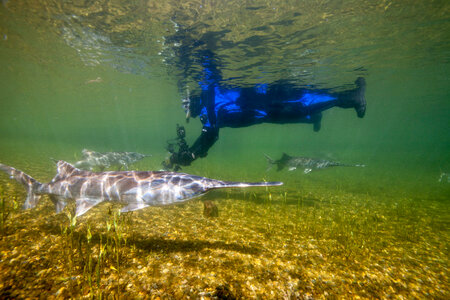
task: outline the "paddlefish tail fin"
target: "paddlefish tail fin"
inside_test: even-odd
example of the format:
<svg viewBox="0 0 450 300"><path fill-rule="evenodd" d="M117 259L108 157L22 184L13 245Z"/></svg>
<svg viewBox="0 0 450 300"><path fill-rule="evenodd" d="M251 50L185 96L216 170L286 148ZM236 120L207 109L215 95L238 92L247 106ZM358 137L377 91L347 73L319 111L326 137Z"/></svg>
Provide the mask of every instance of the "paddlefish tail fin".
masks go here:
<svg viewBox="0 0 450 300"><path fill-rule="evenodd" d="M4 172L9 175L11 179L15 179L15 180L23 185L27 190L27 197L25 202L23 206L24 209L28 209L33 208L37 205L38 201L39 201L40 195L36 194L37 190L42 186L42 184L30 176L23 172L12 167L0 163L0 170Z"/></svg>
<svg viewBox="0 0 450 300"><path fill-rule="evenodd" d="M272 169L272 166L277 164L273 159L266 154L263 155L266 157L266 158L268 162L268 168L267 166L266 172Z"/></svg>

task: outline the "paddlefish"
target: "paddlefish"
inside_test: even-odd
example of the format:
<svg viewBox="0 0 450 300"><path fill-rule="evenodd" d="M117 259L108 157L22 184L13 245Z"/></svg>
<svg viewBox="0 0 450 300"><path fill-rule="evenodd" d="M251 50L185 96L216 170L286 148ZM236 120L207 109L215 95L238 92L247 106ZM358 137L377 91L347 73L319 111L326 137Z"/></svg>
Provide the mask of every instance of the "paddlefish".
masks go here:
<svg viewBox="0 0 450 300"><path fill-rule="evenodd" d="M274 160L268 156L269 155L264 154L268 161L269 165L268 169L270 169L272 165L277 165L277 171L279 171L286 167L287 167L290 172L299 168L303 168L305 175L315 169L320 169L337 166L364 167L366 165L357 164L353 165L347 164L331 161L306 157L292 157L285 153L283 153L282 157L278 160Z"/></svg>
<svg viewBox="0 0 450 300"><path fill-rule="evenodd" d="M107 152L103 153L90 150L86 149L83 149L82 152L83 159L75 163L74 162L74 166L81 169L88 170L92 171L96 166L102 171L109 168L114 166L119 168L119 171L122 167L126 170L128 170L129 165L134 163L142 159L152 155L148 155L134 152Z"/></svg>
<svg viewBox="0 0 450 300"><path fill-rule="evenodd" d="M81 216L93 207L102 202L107 201L121 202L125 204L121 212L135 211L150 206L168 205L183 202L202 195L211 190L222 188L234 188L280 186L283 182L237 182L216 180L190 174L165 171L118 171L96 172L81 170L67 162L60 160L57 164L57 175L48 183L41 183L25 173L7 165L0 164L0 169L24 186L27 190L27 198L22 208L29 209L36 206L41 195L47 194L54 204L57 213L61 212L65 207L69 198L75 200L76 206L76 216Z"/></svg>

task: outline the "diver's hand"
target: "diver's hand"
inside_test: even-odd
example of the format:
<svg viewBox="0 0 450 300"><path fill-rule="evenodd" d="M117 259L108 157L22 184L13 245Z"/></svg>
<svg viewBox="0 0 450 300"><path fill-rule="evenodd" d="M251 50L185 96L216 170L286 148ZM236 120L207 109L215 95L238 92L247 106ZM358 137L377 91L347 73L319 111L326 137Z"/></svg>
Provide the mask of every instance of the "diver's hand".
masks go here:
<svg viewBox="0 0 450 300"><path fill-rule="evenodd" d="M171 158L170 159L171 163L178 165L187 166L188 166L192 163L191 162L195 160L195 156L191 151L187 150L183 151L181 151L177 153L172 154Z"/></svg>
<svg viewBox="0 0 450 300"><path fill-rule="evenodd" d="M167 171L171 170L174 166L170 163L170 159L168 158L165 159L165 160L161 162L162 167L161 171Z"/></svg>
<svg viewBox="0 0 450 300"><path fill-rule="evenodd" d="M193 160L195 160L195 156L192 152L188 151L179 151L181 152L172 153L172 155L162 162L163 168L168 170L172 170L172 169L176 171L181 169L180 166L186 166L190 165Z"/></svg>

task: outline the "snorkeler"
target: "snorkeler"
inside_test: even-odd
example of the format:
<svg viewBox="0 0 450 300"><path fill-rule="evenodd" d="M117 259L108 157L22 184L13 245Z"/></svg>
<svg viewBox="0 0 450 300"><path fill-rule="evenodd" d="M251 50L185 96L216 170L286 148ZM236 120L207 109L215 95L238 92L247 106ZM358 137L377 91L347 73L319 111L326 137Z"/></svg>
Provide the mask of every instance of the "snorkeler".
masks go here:
<svg viewBox="0 0 450 300"><path fill-rule="evenodd" d="M201 94L188 99L183 99L183 106L186 112L186 118L199 116L203 125L202 132L192 146L188 147L184 139L184 127L182 136L178 135L179 151L175 150L172 143L168 149L171 155L162 165L167 169L175 168L179 170L179 165L187 166L200 157L205 157L210 149L217 140L219 135L219 129L225 127L239 128L262 123L308 123L313 124L314 131L320 131L321 125L322 111L333 107L354 108L358 117L363 118L366 110L365 91L366 84L364 78L360 77L355 81L356 88L340 92L333 93L326 90L299 88L289 83L261 84L248 88L227 88L221 85L222 78L215 65L207 58L203 65L202 79L199 83L201 88ZM176 127L178 132L180 127Z"/></svg>

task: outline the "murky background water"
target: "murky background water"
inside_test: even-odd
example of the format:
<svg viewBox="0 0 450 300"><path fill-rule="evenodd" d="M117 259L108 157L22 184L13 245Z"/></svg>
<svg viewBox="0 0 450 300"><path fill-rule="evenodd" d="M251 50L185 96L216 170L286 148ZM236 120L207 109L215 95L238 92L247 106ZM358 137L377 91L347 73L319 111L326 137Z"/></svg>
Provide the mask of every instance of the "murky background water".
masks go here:
<svg viewBox="0 0 450 300"><path fill-rule="evenodd" d="M188 143L192 143L201 132L201 123L196 118L186 125L180 99L185 96L187 86L195 94L201 66L198 53L211 49L220 60L224 83L231 86L247 86L284 80L297 85L339 90L351 87L357 76L364 76L367 82L367 112L364 119L357 119L354 111L335 108L325 112L321 132L314 133L310 125L300 124L279 125L266 124L236 129L222 128L219 141L211 149L207 158L198 160L182 171L205 176L236 180L281 180L286 184L275 193L293 195L289 202L296 208L301 195L319 199L342 195L340 209L352 207L350 197L359 204L373 201L371 205L385 205L387 216L400 203L405 210L417 205L424 209L418 215L439 220L439 226L430 229L436 236L436 249L448 254L450 185L446 177L439 183L440 174L450 172L450 136L448 132L450 104L449 63L449 5L446 1L128 1L2 1L0 15L0 162L16 167L45 182L55 175L52 158L76 161L84 148L100 151L134 151L154 155L134 165L135 170L157 170L166 155L166 140L175 137L175 124L180 123L186 126ZM319 157L350 163L363 163L367 168L339 168L310 173L265 171L267 164L264 153L278 159L284 151L292 155ZM434 282L445 282L448 277L448 259L442 255L440 263L444 275ZM233 201L246 205L247 196L236 191ZM261 200L249 203L257 211L265 207ZM319 216L329 211L320 205L315 207ZM445 288L432 295L444 297L449 291ZM397 291L411 296L412 287ZM0 182L5 186L9 179L3 175ZM252 220L249 215L244 214L236 218ZM224 214L231 214L225 208L232 204L223 204ZM404 218L413 223L412 213ZM375 292L361 295L381 296ZM210 197L220 198L220 193Z"/></svg>

